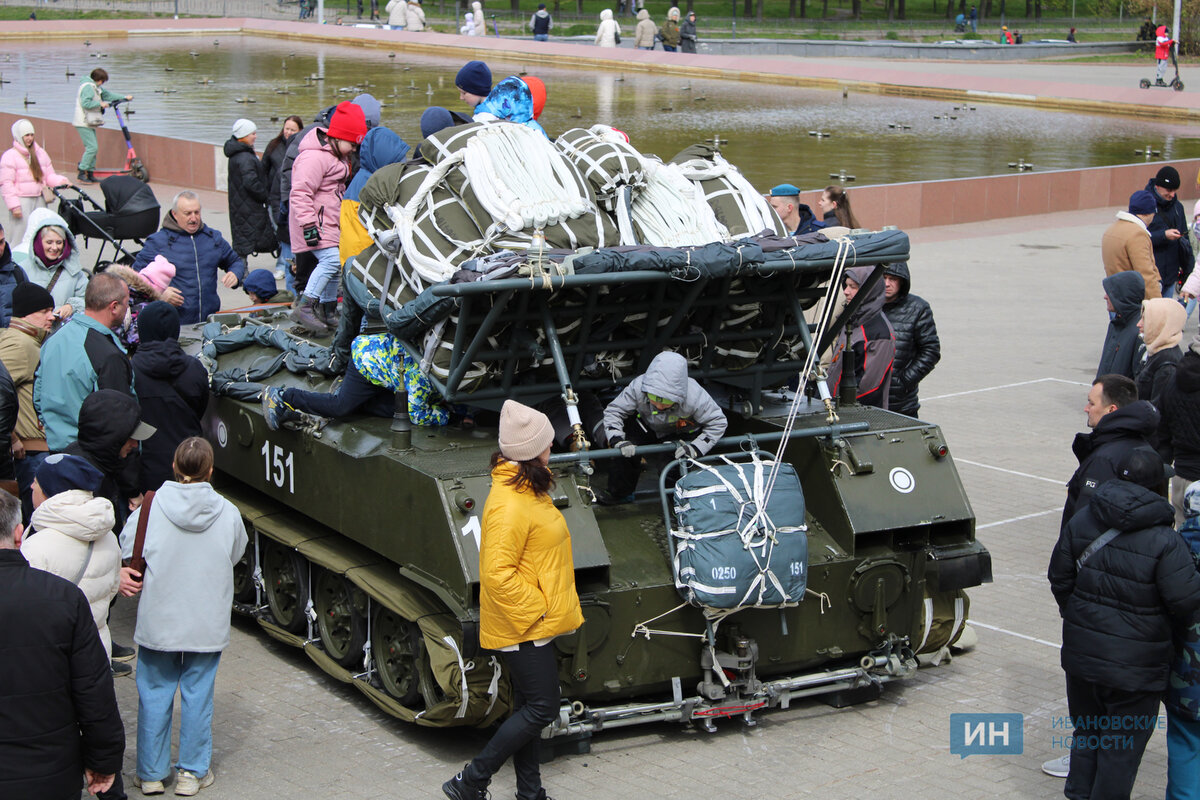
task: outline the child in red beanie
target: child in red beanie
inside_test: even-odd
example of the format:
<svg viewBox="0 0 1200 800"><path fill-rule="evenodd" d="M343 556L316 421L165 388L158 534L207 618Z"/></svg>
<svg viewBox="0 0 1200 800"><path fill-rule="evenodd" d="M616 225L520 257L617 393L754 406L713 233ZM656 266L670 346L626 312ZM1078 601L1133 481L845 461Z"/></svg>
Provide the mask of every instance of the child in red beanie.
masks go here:
<svg viewBox="0 0 1200 800"><path fill-rule="evenodd" d="M341 102L335 110L328 128L315 128L301 141L292 172L292 184L289 197L291 244L294 253L312 252L318 262L307 282L302 300L292 317L300 324L315 334L328 333L336 321L338 276L341 265L338 253L340 208L351 170L350 155L368 132L363 109L350 102Z"/></svg>

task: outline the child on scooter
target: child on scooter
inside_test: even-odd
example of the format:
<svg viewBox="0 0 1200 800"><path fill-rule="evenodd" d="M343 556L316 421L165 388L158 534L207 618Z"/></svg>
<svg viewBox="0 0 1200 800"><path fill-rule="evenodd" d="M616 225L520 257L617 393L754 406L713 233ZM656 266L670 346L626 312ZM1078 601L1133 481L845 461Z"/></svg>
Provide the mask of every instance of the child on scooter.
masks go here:
<svg viewBox="0 0 1200 800"><path fill-rule="evenodd" d="M1155 56L1156 60L1156 76L1155 83L1159 86L1165 86L1164 78L1167 62L1170 56L1171 48L1176 43L1170 36L1166 25L1157 27Z"/></svg>

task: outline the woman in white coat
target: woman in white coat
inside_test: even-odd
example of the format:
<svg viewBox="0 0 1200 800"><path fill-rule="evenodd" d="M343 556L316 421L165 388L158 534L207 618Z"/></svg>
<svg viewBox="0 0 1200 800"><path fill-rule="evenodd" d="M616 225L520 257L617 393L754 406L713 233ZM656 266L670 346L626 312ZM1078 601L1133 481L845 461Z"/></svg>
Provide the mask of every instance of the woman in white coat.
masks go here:
<svg viewBox="0 0 1200 800"><path fill-rule="evenodd" d="M476 36L486 36L487 32L486 21L483 12L481 0L475 0L472 3L473 18Z"/></svg>
<svg viewBox="0 0 1200 800"><path fill-rule="evenodd" d="M613 18L612 10L606 8L601 11L600 16L600 23L595 38L595 44L601 47L616 48L619 43L619 26Z"/></svg>
<svg viewBox="0 0 1200 800"><path fill-rule="evenodd" d="M111 658L111 638L107 622L110 602L118 591L121 567L121 554L116 538L111 534L114 523L114 508L108 499L94 496L105 476L82 457L53 453L38 469L32 487L34 510L30 523L35 533L24 538L20 550L31 566L55 574L76 584L83 592L88 601L105 650Z"/></svg>
<svg viewBox="0 0 1200 800"><path fill-rule="evenodd" d="M409 0L407 12L407 22L406 29L411 32L420 32L425 30L426 24L426 18L420 0Z"/></svg>
<svg viewBox="0 0 1200 800"><path fill-rule="evenodd" d="M407 12L408 4L407 0L388 0L385 10L388 14L388 27L392 30L402 30L406 27L407 21Z"/></svg>

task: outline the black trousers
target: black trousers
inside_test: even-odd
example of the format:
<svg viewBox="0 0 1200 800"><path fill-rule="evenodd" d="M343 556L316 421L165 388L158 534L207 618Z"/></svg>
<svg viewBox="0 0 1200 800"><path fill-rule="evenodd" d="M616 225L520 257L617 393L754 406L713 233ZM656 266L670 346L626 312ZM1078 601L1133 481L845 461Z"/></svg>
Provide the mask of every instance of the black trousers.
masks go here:
<svg viewBox="0 0 1200 800"><path fill-rule="evenodd" d="M283 400L297 410L333 419L340 419L360 411L377 416L390 417L394 411L394 392L372 383L362 376L351 361L348 365L343 380L336 393L312 392L291 388L284 389L281 394Z"/></svg>
<svg viewBox="0 0 1200 800"><path fill-rule="evenodd" d="M641 454L630 458L615 458L608 461L609 478L608 483L608 491L615 498L623 498L634 493L643 468ZM636 445L657 444L660 440L636 418L628 418L625 424L626 440ZM609 442L609 447L616 443Z"/></svg>
<svg viewBox="0 0 1200 800"><path fill-rule="evenodd" d="M1161 692L1129 691L1102 686L1067 674L1066 678L1069 713L1075 722L1069 774L1064 789L1064 795L1072 800L1129 800L1140 762L1157 721Z"/></svg>
<svg viewBox="0 0 1200 800"><path fill-rule="evenodd" d="M521 800L532 800L538 796L542 787L540 775L540 731L557 716L560 698L556 659L553 645L549 643L540 647L525 641L517 651L503 653L504 659L514 691L514 711L495 733L480 754L474 758L464 771L464 779L473 786L485 787L496 772L511 756L516 775L517 797Z"/></svg>

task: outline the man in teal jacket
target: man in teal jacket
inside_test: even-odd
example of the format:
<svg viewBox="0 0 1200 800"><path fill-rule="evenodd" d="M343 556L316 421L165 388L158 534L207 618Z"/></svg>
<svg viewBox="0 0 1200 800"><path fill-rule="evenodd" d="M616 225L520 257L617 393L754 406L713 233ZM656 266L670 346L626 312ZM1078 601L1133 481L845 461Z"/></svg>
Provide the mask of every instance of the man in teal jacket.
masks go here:
<svg viewBox="0 0 1200 800"><path fill-rule="evenodd" d="M49 451L59 452L77 439L79 411L85 398L98 389L112 389L134 395L132 367L125 351L113 329L125 319L129 301L128 285L116 275L102 273L91 278L86 288L84 314L76 314L43 345L34 388L34 407L44 427Z"/></svg>

